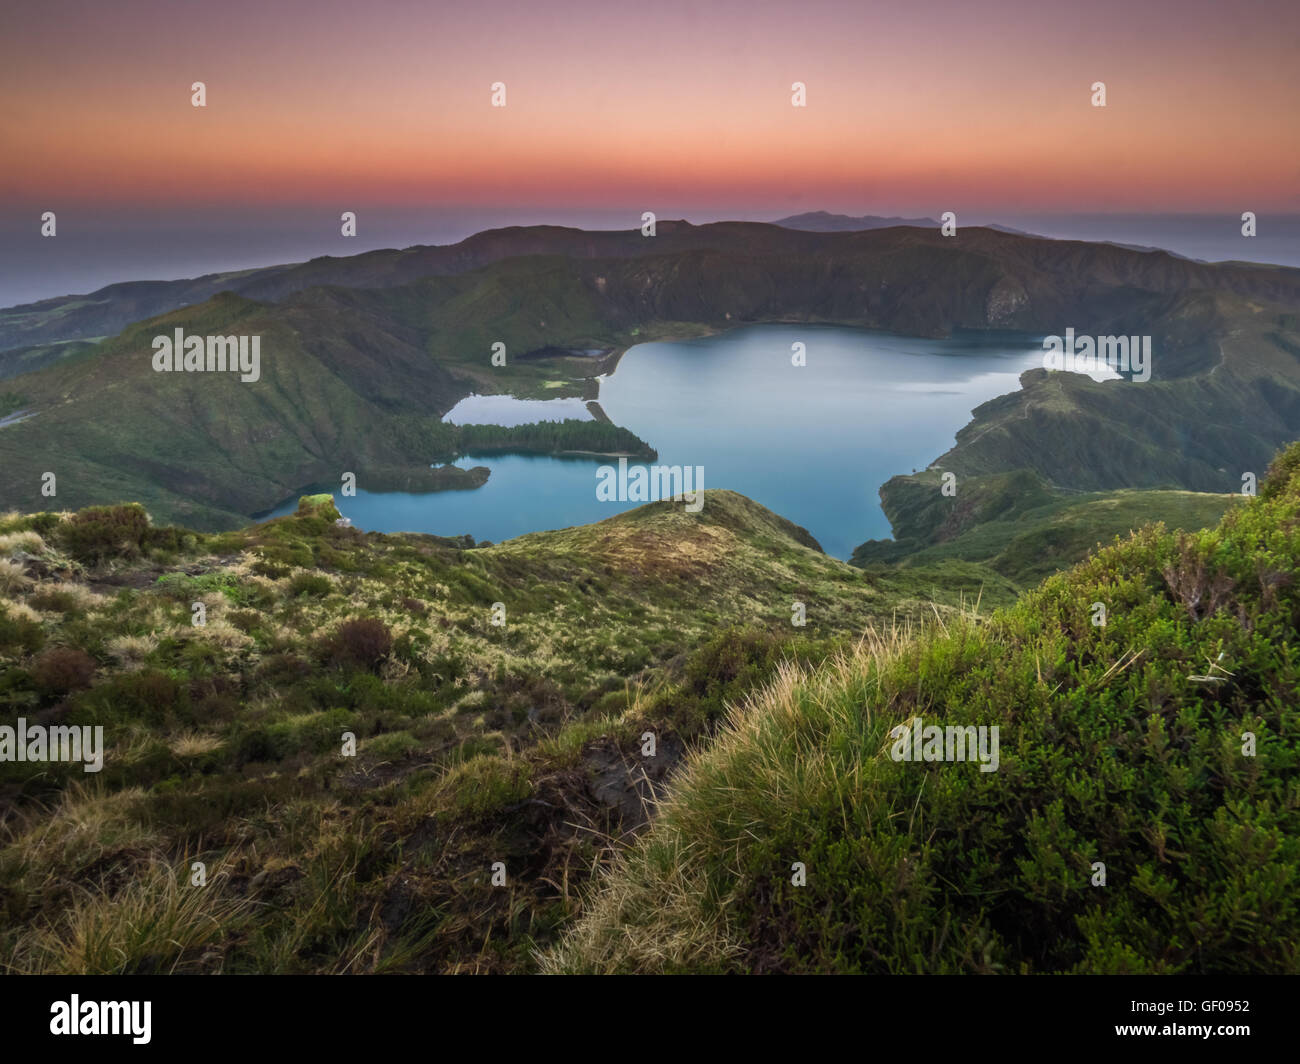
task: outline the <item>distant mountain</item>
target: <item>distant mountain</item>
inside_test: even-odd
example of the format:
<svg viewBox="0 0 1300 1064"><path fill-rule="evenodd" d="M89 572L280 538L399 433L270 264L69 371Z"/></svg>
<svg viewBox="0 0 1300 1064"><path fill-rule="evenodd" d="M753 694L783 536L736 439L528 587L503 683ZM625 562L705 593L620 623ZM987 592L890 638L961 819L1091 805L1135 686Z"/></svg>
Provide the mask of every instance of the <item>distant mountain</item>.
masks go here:
<svg viewBox="0 0 1300 1064"><path fill-rule="evenodd" d="M932 218L916 218L890 217L866 215L857 217L820 211L814 211L788 217L773 223L784 228L816 232L831 232L860 231L901 226L936 228L940 227L940 222ZM1035 233L995 223L990 223L979 227L1014 235L1036 237Z"/></svg>
<svg viewBox="0 0 1300 1064"><path fill-rule="evenodd" d="M1146 253L1152 253L1157 252L1170 255L1174 257L1188 261L1204 263L1209 260L1196 259L1162 248L1150 245L1142 245L1112 241L1103 241L1109 245L1125 249Z"/></svg>
<svg viewBox="0 0 1300 1064"><path fill-rule="evenodd" d="M982 227L991 229L995 231L1021 236L1035 237L1042 239L1047 239L1038 234L1015 228L994 223L990 223Z"/></svg>
<svg viewBox="0 0 1300 1064"><path fill-rule="evenodd" d="M815 210L781 219L773 223L784 228L817 232L859 231L899 226L938 227L939 222L930 218L909 218L873 216L869 215L856 217Z"/></svg>
<svg viewBox="0 0 1300 1064"><path fill-rule="evenodd" d="M697 226L684 221L660 220L655 238L642 237L639 230L589 231L557 226L510 227L478 233L456 244L381 250L345 257L322 256L309 261L172 281L131 281L109 285L92 293L57 297L0 310L0 352L21 350L23 354L0 360L0 379L81 351L80 347L57 351L48 345L114 336L132 323L205 301L226 290L257 301L280 302L305 289L322 286L385 290L432 277L464 274L503 260L528 256L559 256L571 260L638 258L703 251L757 259L768 255L839 258L868 247L860 241L882 229L791 229L779 223L728 222ZM1115 259L1121 273L1133 287L1173 293L1188 288L1229 286L1233 291L1276 297L1275 277L1300 277L1300 271L1279 267L1234 266L1217 275L1170 268L1191 261L1160 252ZM1103 246L1078 241L1029 238L1025 244L993 243L990 234L1020 235L1003 227L962 227L959 245L980 256L1008 254L1019 260L1012 272L1056 268L1050 262L1067 262L1079 248ZM938 223L928 219L876 219L892 232L878 247L881 254L920 243L939 247Z"/></svg>

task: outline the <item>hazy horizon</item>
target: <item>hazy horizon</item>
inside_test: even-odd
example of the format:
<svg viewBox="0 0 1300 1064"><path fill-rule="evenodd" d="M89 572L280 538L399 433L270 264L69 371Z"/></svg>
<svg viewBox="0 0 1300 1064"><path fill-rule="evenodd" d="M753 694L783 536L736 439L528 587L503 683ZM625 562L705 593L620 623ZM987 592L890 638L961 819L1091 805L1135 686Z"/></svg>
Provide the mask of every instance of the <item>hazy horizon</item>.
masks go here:
<svg viewBox="0 0 1300 1064"><path fill-rule="evenodd" d="M323 208L115 208L106 212L89 207L60 209L57 239L41 238L38 213L10 208L0 210L0 308L56 297L88 294L115 282L165 281L301 261L324 255L341 257L382 249L455 243L483 230L519 225L555 225L605 230L638 228L641 208L368 208L351 207L359 217L356 237L341 237L338 210ZM1300 214L1260 215L1258 236L1243 238L1239 216L1226 213L1188 214L967 212L955 207L960 225L998 224L1052 238L1103 241L1159 248L1185 257L1210 261L1236 260L1300 267ZM655 210L659 220L682 218L694 224L733 220L769 222L812 211L858 216L937 217L940 209L839 207L801 204L750 212L684 207Z"/></svg>

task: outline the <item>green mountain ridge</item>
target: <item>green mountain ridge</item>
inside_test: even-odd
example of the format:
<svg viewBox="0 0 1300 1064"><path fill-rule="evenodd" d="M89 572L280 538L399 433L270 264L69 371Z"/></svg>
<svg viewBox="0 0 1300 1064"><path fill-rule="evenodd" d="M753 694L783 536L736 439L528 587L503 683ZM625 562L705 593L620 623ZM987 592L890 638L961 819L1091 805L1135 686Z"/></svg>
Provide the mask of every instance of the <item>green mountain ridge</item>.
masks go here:
<svg viewBox="0 0 1300 1064"><path fill-rule="evenodd" d="M1295 384L1300 367L1295 315L1227 293L1198 292L1172 299L1154 327L1154 378L1144 383L1096 382L1082 375L1029 370L1021 376L1021 389L982 404L956 436L956 445L920 473L893 477L880 488L883 509L894 527L895 541L865 543L854 552L857 560L897 559L918 551L987 560L989 555L952 544L981 520L993 520L1001 513L1051 503L1060 511L1078 496L1112 492L1111 506L1141 518L1170 520L1192 500L1169 494L1170 490L1199 493L1192 525L1204 523L1253 477L1258 480L1274 452L1293 431L1300 412L1300 395ZM955 494L944 496L940 489L943 473L956 476ZM1158 353L1165 349L1179 352L1175 365L1167 370ZM1079 509L1074 512L1085 528L1092 523ZM1147 489L1145 496L1124 495L1132 489Z"/></svg>
<svg viewBox="0 0 1300 1064"><path fill-rule="evenodd" d="M37 344L115 334L130 323L207 300L220 291L232 291L258 301L280 301L301 290L324 285L357 288L397 287L427 277L466 273L509 258L557 255L574 260L628 258L710 251L732 256L763 255L809 257L833 261L848 259L878 267L892 257L905 275L907 255L964 250L977 257L994 259L1009 274L1007 291L1032 293L1046 307L1053 292L1066 294L1077 305L1080 290L1121 288L1173 294L1192 289L1223 289L1291 303L1300 291L1300 270L1277 266L1195 263L1164 252L1141 252L1109 245L1021 236L979 227L961 229L956 237L943 237L934 229L899 226L852 232L806 232L765 223L729 222L699 226L668 220L659 222L654 238L642 237L639 231L588 231L556 226L513 227L482 232L454 245L379 251L171 282L124 282L87 295L61 297L0 310L0 351Z"/></svg>

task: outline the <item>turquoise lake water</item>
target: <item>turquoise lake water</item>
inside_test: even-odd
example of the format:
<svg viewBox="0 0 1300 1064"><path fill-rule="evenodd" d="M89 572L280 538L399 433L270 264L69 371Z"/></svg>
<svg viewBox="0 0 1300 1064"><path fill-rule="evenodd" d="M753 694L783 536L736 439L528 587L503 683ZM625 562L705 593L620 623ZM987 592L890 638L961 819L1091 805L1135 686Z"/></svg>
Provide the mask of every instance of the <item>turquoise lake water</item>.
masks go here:
<svg viewBox="0 0 1300 1064"><path fill-rule="evenodd" d="M613 373L601 380L599 402L613 422L631 430L659 451L657 464L703 467L703 487L736 490L811 531L827 553L845 559L862 540L890 537L890 526L879 506L878 487L893 475L922 469L949 449L976 405L1019 388L1019 373L1042 364L1042 343L1031 337L971 333L944 340L920 339L840 326L757 325L698 340L646 343L628 350ZM364 530L425 532L498 541L528 532L591 523L640 504L597 500L597 469L609 460L516 456L468 457L456 465L488 465L492 475L481 489L422 494L365 492L363 470L358 470L358 495L345 498L329 485L343 514ZM453 422L510 424L590 416L580 400L528 401L477 395L464 400L445 418ZM807 365L792 366L792 344L805 344ZM271 512L277 516L295 509L296 496Z"/></svg>

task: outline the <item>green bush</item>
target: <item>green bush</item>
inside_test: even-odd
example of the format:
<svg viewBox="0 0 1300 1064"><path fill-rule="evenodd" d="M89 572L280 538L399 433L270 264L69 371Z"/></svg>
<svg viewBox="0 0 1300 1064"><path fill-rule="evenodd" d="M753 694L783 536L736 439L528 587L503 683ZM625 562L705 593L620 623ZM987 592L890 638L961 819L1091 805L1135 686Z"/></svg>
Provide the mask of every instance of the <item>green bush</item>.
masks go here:
<svg viewBox="0 0 1300 1064"><path fill-rule="evenodd" d="M152 668L136 672L121 674L87 692L84 704L113 719L126 720L139 720L149 724L162 725L173 719L183 719L188 702L187 693L177 680L165 673Z"/></svg>
<svg viewBox="0 0 1300 1064"><path fill-rule="evenodd" d="M112 558L133 557L139 554L143 541L149 530L149 515L139 503L89 507L72 515L58 527L58 537L61 544L74 558L85 563L96 564Z"/></svg>
<svg viewBox="0 0 1300 1064"><path fill-rule="evenodd" d="M329 594L333 587L332 581L325 575L313 572L304 572L295 575L290 582L289 589L290 594L294 596L303 596L320 597Z"/></svg>
<svg viewBox="0 0 1300 1064"><path fill-rule="evenodd" d="M9 617L9 611L0 604L0 651L32 653L37 650L44 644L45 636L40 624L34 621L20 617Z"/></svg>
<svg viewBox="0 0 1300 1064"><path fill-rule="evenodd" d="M727 706L770 681L783 661L806 664L823 660L833 652L833 644L800 637L784 637L764 630L735 628L721 632L693 652L686 662L683 681L654 698L652 714L667 719L682 733L693 734L712 728L723 716Z"/></svg>

